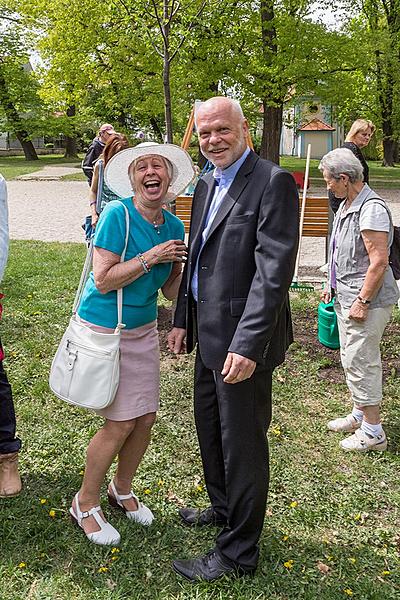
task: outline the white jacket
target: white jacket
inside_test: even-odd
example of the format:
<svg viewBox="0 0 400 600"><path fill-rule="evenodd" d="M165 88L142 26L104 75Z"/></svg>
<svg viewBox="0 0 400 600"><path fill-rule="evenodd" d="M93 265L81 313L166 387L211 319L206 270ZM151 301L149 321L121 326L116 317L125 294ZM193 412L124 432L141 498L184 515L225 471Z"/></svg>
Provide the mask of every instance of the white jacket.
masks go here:
<svg viewBox="0 0 400 600"><path fill-rule="evenodd" d="M8 255L9 239L8 216L7 193L7 189L5 180L0 173L0 281L2 280L7 261Z"/></svg>

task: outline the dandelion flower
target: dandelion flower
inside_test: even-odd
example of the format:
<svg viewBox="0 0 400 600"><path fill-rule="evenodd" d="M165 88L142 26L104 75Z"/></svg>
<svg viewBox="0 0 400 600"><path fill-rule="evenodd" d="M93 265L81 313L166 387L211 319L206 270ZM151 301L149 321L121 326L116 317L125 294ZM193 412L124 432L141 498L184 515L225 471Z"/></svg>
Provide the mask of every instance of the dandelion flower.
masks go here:
<svg viewBox="0 0 400 600"><path fill-rule="evenodd" d="M352 557L351 557L347 560L353 564L357 563L356 562L356 558Z"/></svg>
<svg viewBox="0 0 400 600"><path fill-rule="evenodd" d="M351 596L353 595L353 591L349 588L347 588L343 590L345 594L349 595L347 596Z"/></svg>
<svg viewBox="0 0 400 600"><path fill-rule="evenodd" d="M358 521L361 520L361 514L359 513L354 516L354 520Z"/></svg>
<svg viewBox="0 0 400 600"><path fill-rule="evenodd" d="M49 516L52 518L54 518L56 514L55 509L54 511L53 509L49 511Z"/></svg>
<svg viewBox="0 0 400 600"><path fill-rule="evenodd" d="M282 538L282 542L283 540L284 542L288 540L289 538L289 536L288 535L284 535Z"/></svg>
<svg viewBox="0 0 400 600"><path fill-rule="evenodd" d="M25 562L21 562L18 564L18 568L22 569L25 568L26 568L26 564Z"/></svg>
<svg viewBox="0 0 400 600"><path fill-rule="evenodd" d="M196 488L197 491L199 492L203 491L203 487L201 485L197 485Z"/></svg>
<svg viewBox="0 0 400 600"><path fill-rule="evenodd" d="M298 502L297 501L293 501L290 503L290 507L292 508L296 508L298 506Z"/></svg>
<svg viewBox="0 0 400 600"><path fill-rule="evenodd" d="M281 431L280 427L278 426L274 426L272 429L272 433L277 436L280 436L282 432Z"/></svg>
<svg viewBox="0 0 400 600"><path fill-rule="evenodd" d="M99 566L98 573L103 573L108 571L108 568L104 566L101 566L100 568Z"/></svg>
<svg viewBox="0 0 400 600"><path fill-rule="evenodd" d="M111 549L111 553L114 554L119 553L120 551L120 549L116 547L114 547Z"/></svg>
<svg viewBox="0 0 400 600"><path fill-rule="evenodd" d="M40 504L42 505L46 503L47 501L47 499L43 498L40 499Z"/></svg>
<svg viewBox="0 0 400 600"><path fill-rule="evenodd" d="M144 494L148 495L151 494L151 490L148 488L147 487L144 491Z"/></svg>
<svg viewBox="0 0 400 600"><path fill-rule="evenodd" d="M284 567L288 569L292 569L294 564L294 561L293 560L289 560L285 562L284 563Z"/></svg>
<svg viewBox="0 0 400 600"><path fill-rule="evenodd" d="M383 576L387 576L391 574L391 572L387 570L383 570L385 571L382 571L381 575Z"/></svg>

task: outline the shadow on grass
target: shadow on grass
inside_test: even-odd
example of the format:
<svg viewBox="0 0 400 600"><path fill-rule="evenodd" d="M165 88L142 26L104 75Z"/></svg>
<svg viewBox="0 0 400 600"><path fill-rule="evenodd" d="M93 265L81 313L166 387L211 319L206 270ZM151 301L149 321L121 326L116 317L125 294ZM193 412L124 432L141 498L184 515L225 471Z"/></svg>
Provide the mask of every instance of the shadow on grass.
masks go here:
<svg viewBox="0 0 400 600"><path fill-rule="evenodd" d="M121 533L122 541L118 549L90 544L78 528L73 527L68 516L69 503L80 482L78 477L40 475L33 473L24 476L24 491L18 498L0 501L0 516L2 532L2 577L13 577L13 586L18 582L20 595L13 598L25 598L32 586L51 585L53 595L43 597L56 598L67 597L67 589L80 591L73 598L104 598L113 591L112 598L168 599L230 598L257 600L262 598L291 599L335 599L354 594L357 598L395 598L395 591L383 557L378 572L372 572L371 565L377 568L377 552L382 545L382 536L370 531L370 539L360 538L355 527L353 542L341 540L338 531L332 530L330 539L326 533L326 528L318 529L305 524L300 536L293 532L271 529L267 520L261 542L261 556L259 568L254 576L235 580L225 578L213 584L201 583L194 586L176 576L170 567L174 558L185 558L202 554L212 547L217 530L213 528L190 529L181 525L174 505L166 501L163 490L147 502L155 513L156 519L152 526L146 528L130 522L126 518L103 503L105 514ZM8 600L7 584L3 578L3 599Z"/></svg>

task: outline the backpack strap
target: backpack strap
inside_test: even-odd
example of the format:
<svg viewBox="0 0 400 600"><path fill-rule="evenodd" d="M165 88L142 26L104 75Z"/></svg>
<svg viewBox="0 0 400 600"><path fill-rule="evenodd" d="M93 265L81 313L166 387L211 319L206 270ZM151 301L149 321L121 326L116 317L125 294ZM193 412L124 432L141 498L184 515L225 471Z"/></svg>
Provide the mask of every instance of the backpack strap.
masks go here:
<svg viewBox="0 0 400 600"><path fill-rule="evenodd" d="M99 159L96 164L98 169L98 179L96 199L96 210L97 214L101 214L101 206L102 194L104 182L104 163L102 159Z"/></svg>
<svg viewBox="0 0 400 600"><path fill-rule="evenodd" d="M370 201L374 201L385 208L388 214L390 222L390 229L388 239L388 249L390 249L392 245L394 237L394 226L392 218L391 212L386 203L382 198L378 197L370 197L363 201L363 202L360 208L360 215L362 209L366 203Z"/></svg>

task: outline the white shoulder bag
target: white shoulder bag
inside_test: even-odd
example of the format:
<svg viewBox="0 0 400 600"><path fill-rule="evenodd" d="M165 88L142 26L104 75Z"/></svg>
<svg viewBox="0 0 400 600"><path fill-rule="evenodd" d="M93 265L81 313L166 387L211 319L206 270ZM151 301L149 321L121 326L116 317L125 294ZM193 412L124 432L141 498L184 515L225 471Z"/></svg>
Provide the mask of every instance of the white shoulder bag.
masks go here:
<svg viewBox="0 0 400 600"><path fill-rule="evenodd" d="M80 321L76 314L79 306L84 286L90 269L93 250L93 241L91 241L75 298L71 318L52 362L49 379L50 388L59 398L71 404L84 408L97 410L107 407L113 402L119 384L120 336L121 329L125 327L122 321L122 312L123 292L122 288L117 290L117 306L118 322L114 333L101 333L94 331ZM124 261L129 235L129 215L128 210L124 204L126 223L125 245L119 262Z"/></svg>

